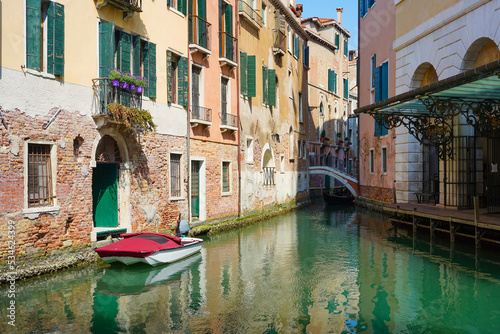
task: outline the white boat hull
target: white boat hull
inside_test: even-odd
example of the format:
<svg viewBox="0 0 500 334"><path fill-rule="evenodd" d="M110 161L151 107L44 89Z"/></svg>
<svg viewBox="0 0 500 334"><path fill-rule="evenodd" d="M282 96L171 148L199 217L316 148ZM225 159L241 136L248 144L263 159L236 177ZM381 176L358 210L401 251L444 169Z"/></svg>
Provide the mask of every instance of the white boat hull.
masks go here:
<svg viewBox="0 0 500 334"><path fill-rule="evenodd" d="M186 244L182 247L171 249L161 250L144 258L138 257L116 256L111 256L102 258L106 263L121 262L127 265L131 265L137 263L145 263L154 266L164 264L172 263L178 261L187 257L200 251L202 247L202 239L192 238L183 238L181 243Z"/></svg>

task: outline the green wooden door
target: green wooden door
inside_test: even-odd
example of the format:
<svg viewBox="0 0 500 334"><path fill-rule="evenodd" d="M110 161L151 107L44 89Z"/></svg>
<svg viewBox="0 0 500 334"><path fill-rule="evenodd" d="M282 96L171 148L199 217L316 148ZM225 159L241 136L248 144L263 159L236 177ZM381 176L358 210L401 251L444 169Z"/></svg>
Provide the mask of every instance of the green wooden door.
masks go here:
<svg viewBox="0 0 500 334"><path fill-rule="evenodd" d="M191 166L191 213L192 217L199 217L200 196L199 195L199 180L200 162L198 161L192 161Z"/></svg>
<svg viewBox="0 0 500 334"><path fill-rule="evenodd" d="M117 190L118 173L117 164L112 163L102 164L98 163L93 172L92 186L93 204L93 219L95 227L114 227L118 226L118 213Z"/></svg>

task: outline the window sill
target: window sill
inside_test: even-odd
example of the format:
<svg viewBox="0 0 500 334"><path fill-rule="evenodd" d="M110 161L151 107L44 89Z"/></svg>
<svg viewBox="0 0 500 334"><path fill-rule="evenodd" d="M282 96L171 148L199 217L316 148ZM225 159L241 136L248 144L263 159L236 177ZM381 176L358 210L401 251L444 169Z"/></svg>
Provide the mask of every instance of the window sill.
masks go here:
<svg viewBox="0 0 500 334"><path fill-rule="evenodd" d="M184 18L187 16L173 7L169 6L168 5L168 9L172 11L174 13L178 15L183 18Z"/></svg>
<svg viewBox="0 0 500 334"><path fill-rule="evenodd" d="M52 74L45 72L43 72L36 70L28 68L26 68L25 72L31 75L45 78L47 79L56 80L56 76Z"/></svg>
<svg viewBox="0 0 500 334"><path fill-rule="evenodd" d="M169 201L184 201L185 199L185 197L171 197L170 196Z"/></svg>
<svg viewBox="0 0 500 334"><path fill-rule="evenodd" d="M60 210L60 206L53 206L49 207L44 207L28 208L23 210L22 213L23 218L33 219L37 219L41 214L49 214L53 216L58 215Z"/></svg>
<svg viewBox="0 0 500 334"><path fill-rule="evenodd" d="M184 107L181 105L174 103L170 103L170 106L178 109L184 110Z"/></svg>
<svg viewBox="0 0 500 334"><path fill-rule="evenodd" d="M227 197L232 195L232 192L222 192L221 195L223 197Z"/></svg>

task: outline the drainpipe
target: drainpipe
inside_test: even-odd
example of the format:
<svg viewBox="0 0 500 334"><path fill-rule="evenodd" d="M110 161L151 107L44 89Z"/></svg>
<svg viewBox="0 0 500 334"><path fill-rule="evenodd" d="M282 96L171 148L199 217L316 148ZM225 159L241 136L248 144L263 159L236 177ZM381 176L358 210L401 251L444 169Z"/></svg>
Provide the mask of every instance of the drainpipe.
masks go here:
<svg viewBox="0 0 500 334"><path fill-rule="evenodd" d="M358 109L360 102L361 95L360 82L360 57L361 53L360 42L360 21L361 19L358 13L358 56L356 66L357 67L356 72L356 77L358 89ZM356 170L357 168L357 172L358 188L357 186L358 195L360 195L360 140L361 124L360 119L360 115L358 115L357 130L357 165ZM359 2L363 0L358 0L358 8L361 8Z"/></svg>
<svg viewBox="0 0 500 334"><path fill-rule="evenodd" d="M237 127L238 125L237 138L237 158L238 164L237 162L238 170L238 217L241 217L241 158L240 154L241 154L240 148L241 144L241 130L239 125L241 121L240 118L240 106L239 91L240 87L239 78L239 66L241 65L239 61L239 40L237 37L236 42L236 57L238 57L238 68L234 70L237 71L235 74L237 86L237 116L238 122ZM235 26L236 34L238 37L239 19L238 11L234 9L235 22L236 22Z"/></svg>
<svg viewBox="0 0 500 334"><path fill-rule="evenodd" d="M189 0L186 3L186 11L188 39L187 47L188 69L188 85L187 108L187 116L186 118L187 122L186 126L187 126L186 140L187 152L187 178L186 176L188 186L187 197L188 210L187 215L187 221L191 223L191 203L190 172L191 168L190 155L190 109L191 87L190 85L191 81L191 73L190 69L191 55L189 47Z"/></svg>

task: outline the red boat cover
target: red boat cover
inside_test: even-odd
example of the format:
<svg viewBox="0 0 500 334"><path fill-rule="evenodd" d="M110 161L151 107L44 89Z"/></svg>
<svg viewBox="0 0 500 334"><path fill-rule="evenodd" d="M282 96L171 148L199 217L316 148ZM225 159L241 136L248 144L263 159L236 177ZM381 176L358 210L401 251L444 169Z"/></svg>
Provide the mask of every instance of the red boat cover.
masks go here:
<svg viewBox="0 0 500 334"><path fill-rule="evenodd" d="M124 239L108 245L95 249L100 257L112 257L116 256L144 258L160 250L177 248L182 247L180 238L173 236L164 234L139 232L140 233L130 233L121 235Z"/></svg>

